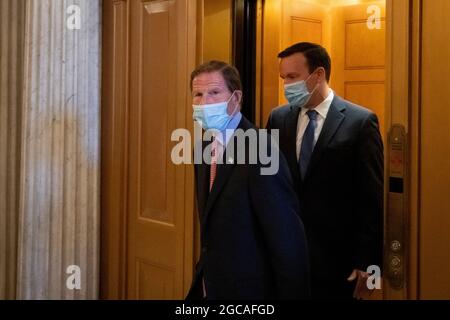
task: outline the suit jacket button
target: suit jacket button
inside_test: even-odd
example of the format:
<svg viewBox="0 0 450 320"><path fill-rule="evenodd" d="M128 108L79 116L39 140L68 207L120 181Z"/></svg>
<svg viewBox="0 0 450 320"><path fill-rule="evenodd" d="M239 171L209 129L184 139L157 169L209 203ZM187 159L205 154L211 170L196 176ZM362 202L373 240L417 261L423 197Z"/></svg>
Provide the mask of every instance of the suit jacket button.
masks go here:
<svg viewBox="0 0 450 320"><path fill-rule="evenodd" d="M202 247L202 253L206 253L207 252L207 248L206 247Z"/></svg>

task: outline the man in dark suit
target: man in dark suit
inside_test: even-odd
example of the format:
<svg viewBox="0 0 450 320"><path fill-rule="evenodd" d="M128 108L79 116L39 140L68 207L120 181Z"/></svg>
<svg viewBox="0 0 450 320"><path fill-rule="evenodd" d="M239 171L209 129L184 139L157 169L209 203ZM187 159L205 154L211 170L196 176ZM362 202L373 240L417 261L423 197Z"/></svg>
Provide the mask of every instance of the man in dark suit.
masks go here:
<svg viewBox="0 0 450 320"><path fill-rule="evenodd" d="M233 67L223 62L211 61L200 66L192 72L191 85L193 96L194 118L206 130L215 130L212 142L200 144L201 152L211 148L206 161L195 165L196 190L201 232L201 254L187 299L299 299L309 297L309 266L305 235L302 223L298 215L299 206L286 161L279 151L279 171L272 175L264 175L260 170L264 167L259 160L253 163L249 160L250 153L255 151L247 140L243 145L236 141L239 135L254 133L256 137L259 132L240 112L240 105L242 90L238 71ZM245 160L240 162L235 160L244 155ZM253 141L252 146L258 146L258 142ZM274 150L269 143L267 149Z"/></svg>
<svg viewBox="0 0 450 320"><path fill-rule="evenodd" d="M335 95L328 85L331 69L331 60L325 49L318 45L304 42L293 45L279 54L280 62L280 75L285 85L285 95L290 104L274 109L271 113L267 125L267 129L280 129L280 148L286 157L299 198L301 218L305 226L310 256L312 281L312 298L361 298L370 293L366 284L368 266L377 264L381 269L382 261L383 233L383 147L376 115L369 110L347 101Z"/></svg>

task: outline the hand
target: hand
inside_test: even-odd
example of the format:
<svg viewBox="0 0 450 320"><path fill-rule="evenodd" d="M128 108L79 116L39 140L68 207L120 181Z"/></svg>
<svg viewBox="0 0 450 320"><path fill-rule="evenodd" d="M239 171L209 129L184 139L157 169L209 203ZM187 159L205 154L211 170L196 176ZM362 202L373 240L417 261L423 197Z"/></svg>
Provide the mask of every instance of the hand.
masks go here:
<svg viewBox="0 0 450 320"><path fill-rule="evenodd" d="M347 280L347 281L351 282L357 279L357 281L353 295L353 298L358 299L365 299L369 298L374 291L374 289L369 289L367 285L367 280L369 276L369 274L363 271L356 269L353 270L353 271Z"/></svg>

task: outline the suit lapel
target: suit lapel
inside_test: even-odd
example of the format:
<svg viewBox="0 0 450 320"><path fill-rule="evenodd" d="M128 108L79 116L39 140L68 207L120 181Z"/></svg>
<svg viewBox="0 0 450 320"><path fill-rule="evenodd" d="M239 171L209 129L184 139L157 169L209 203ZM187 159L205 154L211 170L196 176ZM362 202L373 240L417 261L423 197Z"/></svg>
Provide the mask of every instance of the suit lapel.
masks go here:
<svg viewBox="0 0 450 320"><path fill-rule="evenodd" d="M329 111L326 118L321 132L318 140L315 146L304 180L306 181L317 164L322 156L326 148L334 136L345 117L344 113L345 107L340 98L336 96L331 103Z"/></svg>
<svg viewBox="0 0 450 320"><path fill-rule="evenodd" d="M208 216L217 198L231 175L232 172L235 167L235 163L231 164L227 164L226 165L224 161L223 164L217 165L216 177L212 188L207 199L205 210L204 222L206 222Z"/></svg>
<svg viewBox="0 0 450 320"><path fill-rule="evenodd" d="M202 163L196 165L197 172L198 186L197 192L198 202L198 206L199 206L198 210L200 214L200 218L202 221L205 214L206 203L208 199L209 191L210 167L209 165L202 161ZM205 151L206 146L212 142L208 141L202 141L202 153L204 149ZM203 158L203 152L202 155Z"/></svg>
<svg viewBox="0 0 450 320"><path fill-rule="evenodd" d="M208 190L206 194L210 193L207 199L204 214L203 220L204 226L206 223L206 221L217 198L223 189L231 175L236 165L235 158L233 163L226 162L227 160L227 153L225 149L222 158L222 164L218 164L217 167L216 175L213 186L210 192L209 191L209 180L208 183ZM237 128L238 129L243 129L244 131L252 127L252 126L243 116ZM235 149L234 154L236 158L236 156L238 151ZM230 138L234 140L234 135ZM238 146L235 143L235 148ZM206 166L209 168L211 166Z"/></svg>
<svg viewBox="0 0 450 320"><path fill-rule="evenodd" d="M297 107L290 106L291 110L288 115L285 119L285 125L286 139L287 147L284 149L287 151L285 154L292 176L293 180L295 183L300 180L300 175L296 151L297 147L296 148L297 132L297 127L299 115L301 108Z"/></svg>

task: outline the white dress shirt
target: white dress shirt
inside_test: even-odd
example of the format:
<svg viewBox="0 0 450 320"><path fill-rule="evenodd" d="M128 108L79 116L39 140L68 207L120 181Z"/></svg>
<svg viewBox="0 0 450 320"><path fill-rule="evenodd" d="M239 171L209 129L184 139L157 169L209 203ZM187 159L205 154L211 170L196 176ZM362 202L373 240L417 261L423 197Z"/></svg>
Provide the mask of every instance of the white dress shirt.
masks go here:
<svg viewBox="0 0 450 320"><path fill-rule="evenodd" d="M334 94L331 89L330 92L325 100L313 109L310 110L316 110L318 114L316 122L317 125L315 130L314 139L314 147L317 142L330 107L332 102L334 98ZM306 112L311 109L302 108L299 114L297 125L297 131L296 148L297 160L299 160L301 146L304 133L310 121L308 116Z"/></svg>

